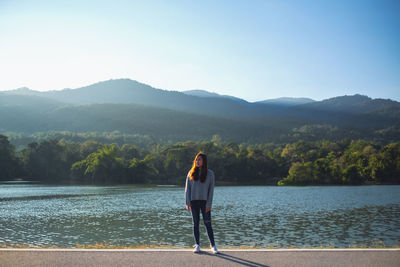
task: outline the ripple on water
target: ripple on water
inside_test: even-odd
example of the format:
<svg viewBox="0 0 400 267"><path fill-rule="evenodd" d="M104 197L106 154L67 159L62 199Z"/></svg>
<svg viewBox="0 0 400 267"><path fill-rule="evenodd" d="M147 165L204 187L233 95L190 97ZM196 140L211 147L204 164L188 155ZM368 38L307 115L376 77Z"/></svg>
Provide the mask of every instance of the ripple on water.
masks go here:
<svg viewBox="0 0 400 267"><path fill-rule="evenodd" d="M365 245L377 240L382 240L388 246L400 244L400 186L369 186L367 187L215 187L212 216L215 238L220 246L267 246L272 245L280 247L289 246L318 246L325 245L345 247L356 243ZM189 246L193 244L191 214L184 209L183 196L183 188L144 187L126 186L81 187L26 185L9 185L0 187L0 195L8 200L0 202L0 243L47 244L62 246L74 246L78 244L92 244L103 241L117 243L121 245L150 244L166 244L174 246ZM209 243L203 226L201 226L201 241Z"/></svg>

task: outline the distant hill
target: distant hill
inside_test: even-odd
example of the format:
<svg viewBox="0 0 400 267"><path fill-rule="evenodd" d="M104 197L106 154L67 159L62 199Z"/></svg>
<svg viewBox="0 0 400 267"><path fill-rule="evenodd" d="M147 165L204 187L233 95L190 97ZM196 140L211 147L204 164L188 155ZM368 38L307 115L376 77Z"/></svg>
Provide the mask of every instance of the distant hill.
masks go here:
<svg viewBox="0 0 400 267"><path fill-rule="evenodd" d="M400 109L400 103L389 99L373 99L367 96L356 94L357 95L344 96L340 96L316 102L308 103L300 107L305 108L319 110L327 110L337 112L346 112L358 114L376 112L378 112L389 109Z"/></svg>
<svg viewBox="0 0 400 267"><path fill-rule="evenodd" d="M23 95L33 95L40 96L41 94L41 92L32 90L26 87L23 87L8 91L1 92L5 94Z"/></svg>
<svg viewBox="0 0 400 267"><path fill-rule="evenodd" d="M382 127L392 125L400 125L400 103L389 99L372 99L366 96L355 94L357 95L345 96L341 96L320 101L301 105L294 106L291 109L303 118L311 118L317 121L329 121L333 124L360 127Z"/></svg>
<svg viewBox="0 0 400 267"><path fill-rule="evenodd" d="M282 98L270 99L259 101L258 101L254 103L269 104L273 104L285 106L292 106L310 103L315 102L315 100L308 98L298 98L284 97L280 97Z"/></svg>
<svg viewBox="0 0 400 267"><path fill-rule="evenodd" d="M39 111L47 111L52 110L58 107L66 105L66 103L49 98L34 95L34 94L23 95L15 94L8 94L0 91L0 107L5 108L19 108L22 110L27 109L25 110L33 109Z"/></svg>
<svg viewBox="0 0 400 267"><path fill-rule="evenodd" d="M241 102L247 102L246 100L232 96L228 95L221 95L213 92L209 92L205 90L188 90L182 92L185 93L185 94L194 96L203 97L216 97L227 98L233 100L235 100Z"/></svg>
<svg viewBox="0 0 400 267"><path fill-rule="evenodd" d="M123 134L135 134L144 135L157 142L164 143L191 140L197 141L202 140L210 140L213 135L220 135L223 140L248 143L283 142L293 142L299 140L318 140L322 139L335 140L346 138L369 138L383 143L400 139L400 128L393 126L379 130L370 129L342 128L325 124L317 125L311 120L281 115L277 116L265 116L261 118L230 118L204 115L134 104L113 104L109 103L80 105L68 105L58 102L50 103L48 99L34 96L17 96L22 104L32 101L30 105L11 104L3 105L11 98L15 100L15 96L9 96L2 94L0 98L6 101L0 102L0 133L17 133L26 136L31 134L56 132L87 133L91 132L104 133L117 131Z"/></svg>
<svg viewBox="0 0 400 267"><path fill-rule="evenodd" d="M336 123L348 125L352 115L366 115L368 119L372 116L377 118L381 116L385 124L397 123L400 108L398 102L392 100L372 99L366 96L357 95L351 96L341 96L321 101L317 101L307 98L279 98L250 103L242 99L229 96L224 96L202 90L191 90L184 92L172 91L157 89L145 84L129 79L117 79L100 82L87 86L75 89L66 89L58 91L49 91L41 92L22 88L4 92L5 94L30 95L40 96L71 104L79 105L99 103L131 103L207 115L235 118L239 117L243 118L269 116L292 116L298 118L314 119L318 122L324 121L330 124L332 120ZM340 119L335 118L335 113L339 114Z"/></svg>
<svg viewBox="0 0 400 267"><path fill-rule="evenodd" d="M33 92L30 90L16 90L6 91L5 94L17 94L21 95L32 94L71 104L81 105L85 104L104 103L132 103L150 106L177 110L208 115L215 115L229 117L251 117L257 115L264 115L277 112L277 107L273 105L256 105L243 101L238 101L230 98L222 97L201 97L190 95L180 92L157 89L142 83L128 79L119 79L115 80L110 80L97 83L88 86L75 89L66 89L58 91Z"/></svg>
<svg viewBox="0 0 400 267"><path fill-rule="evenodd" d="M120 131L124 133L132 133L149 134L158 138L193 139L219 134L228 140L245 141L273 141L299 137L304 133L312 133L310 138L333 138L337 136L358 137L371 134L376 130L393 140L397 138L400 125L400 103L392 100L374 99L361 95L341 96L320 101L304 98L282 98L251 103L239 98L224 96L202 90L181 92L158 89L129 79L118 79L101 82L75 89L42 92L23 88L0 93L0 132L20 132L29 133L56 130L57 131ZM312 125L326 125L316 127Z"/></svg>
<svg viewBox="0 0 400 267"><path fill-rule="evenodd" d="M299 127L306 121L291 121L289 118L286 125L280 117L265 118L261 123L257 120L211 116L129 103L109 103L78 105L66 104L43 97L0 94L0 133L10 132L21 133L27 135L39 132L68 131L73 132L108 132L117 131L128 134L135 134L148 135L158 141L162 140L166 142L171 139L175 142L185 140L209 140L213 135L217 134L226 139L239 142L256 141L261 142L267 138L271 138L278 133L282 134L294 126Z"/></svg>

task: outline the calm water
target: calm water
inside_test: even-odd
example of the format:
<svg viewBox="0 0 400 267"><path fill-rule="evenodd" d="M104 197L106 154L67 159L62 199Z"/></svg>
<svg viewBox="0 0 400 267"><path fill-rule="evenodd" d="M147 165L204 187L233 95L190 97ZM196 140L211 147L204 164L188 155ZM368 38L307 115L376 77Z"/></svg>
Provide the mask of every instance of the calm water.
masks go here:
<svg viewBox="0 0 400 267"><path fill-rule="evenodd" d="M101 186L50 186L30 184L0 184L0 245L13 244L72 246L79 244L111 243L119 245L167 245L189 247L193 245L191 214L184 209L184 188L180 187ZM238 246L283 247L293 246L300 247L332 246L345 247L357 245L368 246L382 242L387 246L400 245L400 186L373 186L351 187L344 186L318 187L219 187L215 187L212 215L215 237L217 245L234 247ZM205 228L201 224L201 245L208 246L208 239L205 233Z"/></svg>

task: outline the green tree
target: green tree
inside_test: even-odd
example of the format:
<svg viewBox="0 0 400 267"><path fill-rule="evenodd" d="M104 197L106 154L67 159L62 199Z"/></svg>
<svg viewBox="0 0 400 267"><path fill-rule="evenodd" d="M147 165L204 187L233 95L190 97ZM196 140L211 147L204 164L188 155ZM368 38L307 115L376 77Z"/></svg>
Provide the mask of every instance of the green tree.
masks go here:
<svg viewBox="0 0 400 267"><path fill-rule="evenodd" d="M400 142L396 142L398 143L393 143L388 145L384 147L380 153L372 155L369 164L371 170L371 174L372 178L376 180L379 183L390 183L400 184Z"/></svg>
<svg viewBox="0 0 400 267"><path fill-rule="evenodd" d="M353 164L349 166L343 171L343 178L342 178L344 183L354 185L358 185L363 183L363 178L360 174L360 170L359 166Z"/></svg>
<svg viewBox="0 0 400 267"><path fill-rule="evenodd" d="M20 167L20 163L16 156L15 150L14 146L9 143L8 137L0 134L0 180L6 180L10 179L15 178L16 175L20 174L19 167Z"/></svg>
<svg viewBox="0 0 400 267"><path fill-rule="evenodd" d="M67 162L66 149L65 145L57 139L48 139L40 142L39 144L35 142L30 143L27 148L22 151L22 158L26 174L26 178L31 179L39 180L51 183L57 183L65 181L69 178L70 170L70 162Z"/></svg>
<svg viewBox="0 0 400 267"><path fill-rule="evenodd" d="M156 169L154 165L155 157L154 155L148 154L143 160L139 160L135 158L130 161L129 169L130 179L130 183L141 184L146 183L150 183L155 180L153 177L159 173L157 169Z"/></svg>
<svg viewBox="0 0 400 267"><path fill-rule="evenodd" d="M103 184L124 183L128 182L127 168L122 157L118 157L119 150L116 145L110 145L106 144L100 149L96 152L92 153L85 159L81 161L77 162L72 165L71 170L74 174L79 176L83 174L86 178L90 178L84 180L94 184Z"/></svg>
<svg viewBox="0 0 400 267"><path fill-rule="evenodd" d="M284 179L278 182L278 185L302 185L315 184L314 174L313 171L313 167L312 169L313 163L311 162L304 162L306 163L299 162L294 162L289 170L289 175Z"/></svg>

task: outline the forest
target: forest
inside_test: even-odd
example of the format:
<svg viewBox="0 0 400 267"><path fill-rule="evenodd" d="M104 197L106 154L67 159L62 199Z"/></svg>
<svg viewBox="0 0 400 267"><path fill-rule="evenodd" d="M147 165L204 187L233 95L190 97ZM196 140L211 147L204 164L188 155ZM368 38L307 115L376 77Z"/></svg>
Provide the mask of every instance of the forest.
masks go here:
<svg viewBox="0 0 400 267"><path fill-rule="evenodd" d="M148 142L139 146L129 143L111 143L88 140L81 142L74 142L61 138L49 138L31 142L24 147L16 149L7 136L0 134L0 181L21 180L53 184L159 184L184 185L187 173L191 166L195 155L200 151L208 155L208 167L215 172L217 185L352 185L375 184L400 184L400 142L383 144L372 141L344 139L335 141L300 141L284 144L271 143L249 144L223 141L219 135L215 135L209 140L159 144L155 142Z"/></svg>

